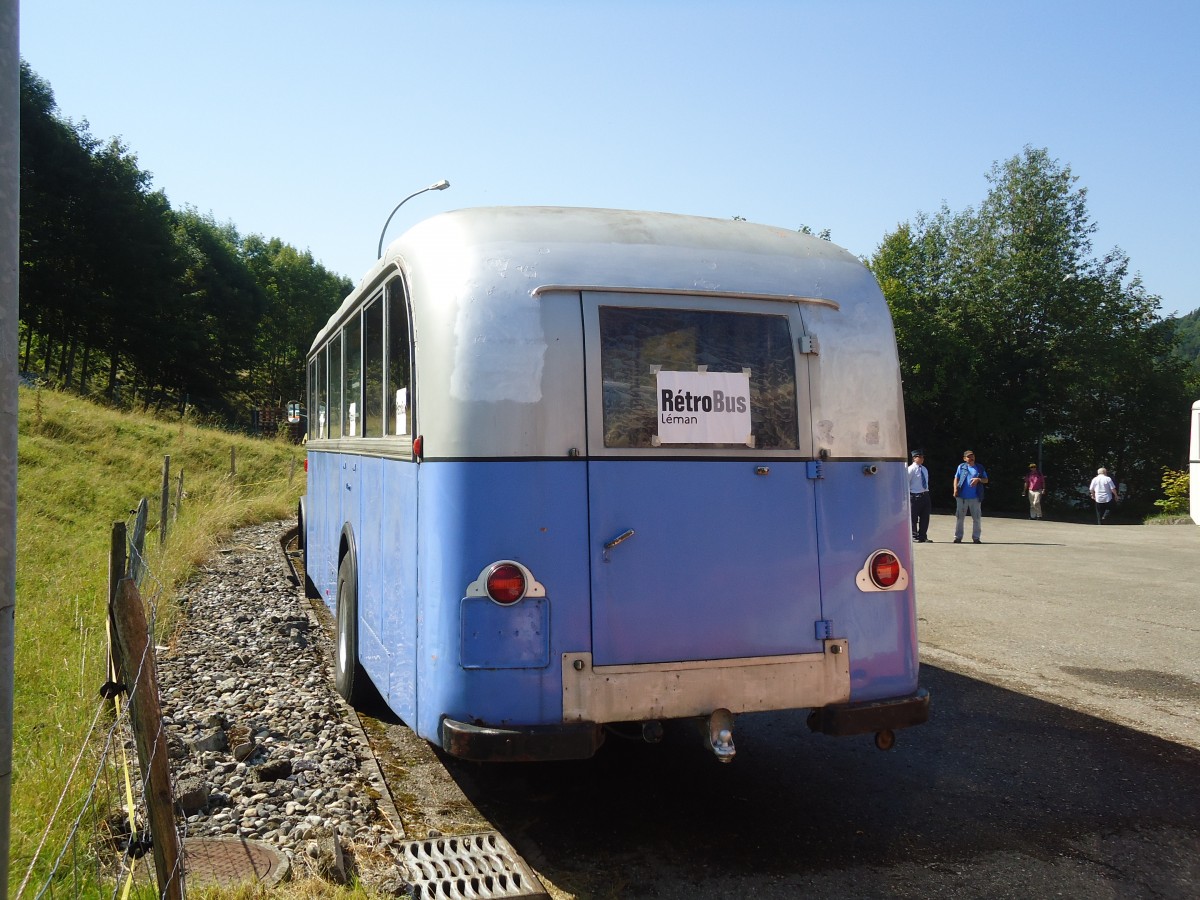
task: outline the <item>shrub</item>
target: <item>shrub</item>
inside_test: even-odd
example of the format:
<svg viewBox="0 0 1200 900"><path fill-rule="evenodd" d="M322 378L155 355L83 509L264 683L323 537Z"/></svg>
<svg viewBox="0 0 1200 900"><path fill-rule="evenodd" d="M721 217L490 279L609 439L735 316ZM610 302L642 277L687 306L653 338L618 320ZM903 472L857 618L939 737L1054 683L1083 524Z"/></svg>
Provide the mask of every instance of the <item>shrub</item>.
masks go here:
<svg viewBox="0 0 1200 900"><path fill-rule="evenodd" d="M1164 467L1161 486L1165 499L1155 500L1155 505L1161 509L1164 514L1171 515L1187 515L1189 508L1190 498L1190 478L1187 470L1174 470Z"/></svg>

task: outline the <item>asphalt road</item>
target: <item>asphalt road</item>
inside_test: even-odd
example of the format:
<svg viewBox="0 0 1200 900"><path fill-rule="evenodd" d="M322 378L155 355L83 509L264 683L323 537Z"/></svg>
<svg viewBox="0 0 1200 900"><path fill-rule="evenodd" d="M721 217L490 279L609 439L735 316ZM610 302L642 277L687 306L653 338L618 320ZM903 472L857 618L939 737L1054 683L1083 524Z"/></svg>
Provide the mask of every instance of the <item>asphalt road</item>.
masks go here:
<svg viewBox="0 0 1200 900"><path fill-rule="evenodd" d="M921 682L934 696L931 722L899 733L895 749L880 753L869 737L833 738L810 734L802 712L741 716L735 730L738 759L721 766L691 732L672 732L660 746L611 739L594 759L583 762L484 766L438 757L448 778L425 799L411 783L392 787L407 792L419 827L477 829L482 821L501 832L543 879L555 898L903 897L920 898L1200 898L1200 630L1200 527L1102 526L985 518L982 546L950 544L952 519L938 516L930 530L935 542L914 548L923 659ZM412 745L411 732L393 720L383 730Z"/></svg>
<svg viewBox="0 0 1200 900"><path fill-rule="evenodd" d="M984 517L981 545L966 542L953 545L954 516L934 515L929 531L933 542L913 547L922 661L1200 749L1200 527L1192 525L1098 525Z"/></svg>

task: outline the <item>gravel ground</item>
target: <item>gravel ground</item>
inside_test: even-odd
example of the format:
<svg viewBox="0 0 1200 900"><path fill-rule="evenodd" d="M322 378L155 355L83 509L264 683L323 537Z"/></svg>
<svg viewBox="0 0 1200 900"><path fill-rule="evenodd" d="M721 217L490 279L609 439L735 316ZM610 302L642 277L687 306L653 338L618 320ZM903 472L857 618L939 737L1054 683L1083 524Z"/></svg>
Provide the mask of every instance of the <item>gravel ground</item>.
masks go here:
<svg viewBox="0 0 1200 900"><path fill-rule="evenodd" d="M326 639L318 612L286 576L286 565L279 541L288 525L278 522L242 529L180 592L185 619L168 649L159 648L157 665L177 802L183 811L187 837L238 836L268 845L290 858L293 874L313 873L334 881L342 880L345 867L355 871L361 882L383 893L404 894L406 886L399 848L406 836L358 720L334 690Z"/></svg>

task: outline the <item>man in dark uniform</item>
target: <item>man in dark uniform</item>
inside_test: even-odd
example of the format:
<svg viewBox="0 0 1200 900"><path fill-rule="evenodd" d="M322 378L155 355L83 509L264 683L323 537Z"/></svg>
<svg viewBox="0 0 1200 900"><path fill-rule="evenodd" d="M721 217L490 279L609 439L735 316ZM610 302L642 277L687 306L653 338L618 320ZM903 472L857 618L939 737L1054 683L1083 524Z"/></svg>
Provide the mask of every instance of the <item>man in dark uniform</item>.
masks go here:
<svg viewBox="0 0 1200 900"><path fill-rule="evenodd" d="M927 533L931 511L931 500L929 492L929 475L924 463L923 450L914 450L911 455L913 462L907 468L910 498L910 506L913 540L917 542L930 542Z"/></svg>

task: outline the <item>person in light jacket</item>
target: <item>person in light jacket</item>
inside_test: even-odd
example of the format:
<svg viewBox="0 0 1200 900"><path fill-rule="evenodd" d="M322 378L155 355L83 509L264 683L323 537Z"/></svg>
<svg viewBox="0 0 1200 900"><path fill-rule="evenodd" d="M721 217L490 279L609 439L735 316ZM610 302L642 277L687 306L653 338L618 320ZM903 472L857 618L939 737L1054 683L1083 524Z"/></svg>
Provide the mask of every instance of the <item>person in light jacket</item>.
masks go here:
<svg viewBox="0 0 1200 900"><path fill-rule="evenodd" d="M1108 516L1112 505L1120 499L1119 490L1115 482L1109 476L1106 468L1102 467L1097 470L1097 475L1090 483L1089 492L1095 506L1098 525L1103 525Z"/></svg>

